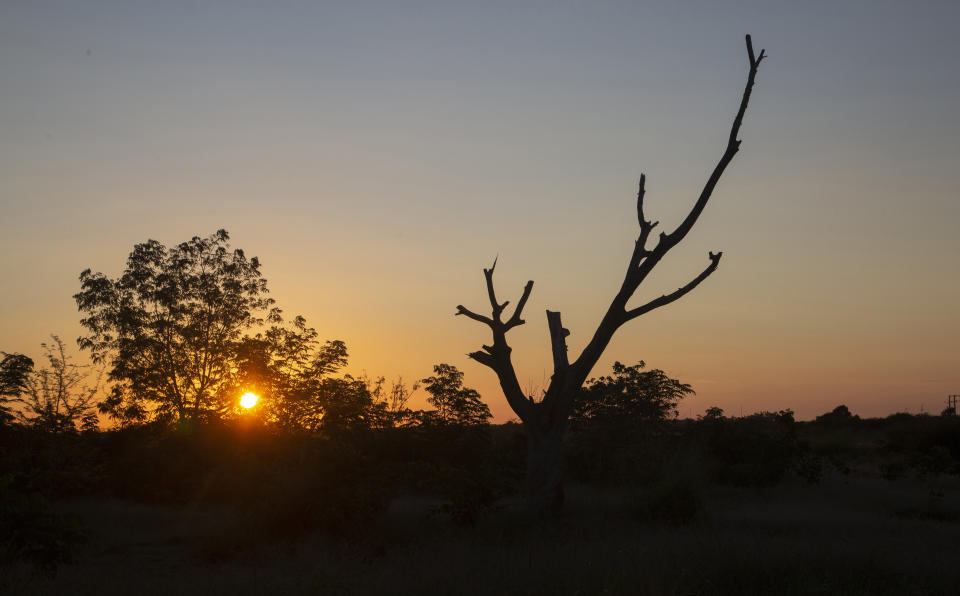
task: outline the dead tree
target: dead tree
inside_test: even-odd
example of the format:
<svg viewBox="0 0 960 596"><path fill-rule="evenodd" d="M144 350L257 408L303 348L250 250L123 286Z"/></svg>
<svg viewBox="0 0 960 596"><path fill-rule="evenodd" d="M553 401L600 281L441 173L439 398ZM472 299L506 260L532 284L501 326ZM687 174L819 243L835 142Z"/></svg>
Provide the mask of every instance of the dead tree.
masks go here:
<svg viewBox="0 0 960 596"><path fill-rule="evenodd" d="M520 386L511 358L511 350L505 334L525 321L520 317L532 291L533 281L528 281L512 315L505 322L502 315L510 302L499 302L494 289L493 275L496 262L484 271L488 296L492 311L490 316L480 315L458 304L456 313L485 324L492 330L493 342L467 355L495 372L508 403L524 425L528 442L526 490L529 505L535 513L559 512L563 502L563 458L562 441L573 402L588 376L616 331L627 322L655 309L674 302L691 291L716 270L723 253L709 253L709 265L686 285L638 307L628 308L627 304L637 289L663 257L687 235L705 208L719 179L740 148L741 141L737 138L750 97L758 67L766 55L763 49L755 56L750 36L746 35L746 44L749 61L749 71L739 108L733 122L725 151L708 179L695 204L680 225L671 233L661 232L655 247L648 249L647 244L652 231L657 224L646 219L644 212L645 176L640 177L637 204L639 233L621 286L589 342L576 360L570 363L566 339L570 332L562 325L560 312L546 311L553 357L553 373L548 387L540 401L526 396Z"/></svg>

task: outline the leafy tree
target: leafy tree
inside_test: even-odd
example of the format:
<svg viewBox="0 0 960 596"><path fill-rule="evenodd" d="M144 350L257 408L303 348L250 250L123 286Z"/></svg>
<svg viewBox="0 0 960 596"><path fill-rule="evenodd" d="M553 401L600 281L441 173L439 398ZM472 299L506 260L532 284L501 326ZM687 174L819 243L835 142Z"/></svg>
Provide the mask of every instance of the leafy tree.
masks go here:
<svg viewBox="0 0 960 596"><path fill-rule="evenodd" d="M53 344L41 343L48 366L37 370L31 370L24 380L21 396L22 407L17 416L26 423L51 432L73 431L79 429L96 429L98 422L94 409L101 379L98 373L91 380L88 367L71 362L60 337L52 334Z"/></svg>
<svg viewBox="0 0 960 596"><path fill-rule="evenodd" d="M677 405L686 395L694 393L690 386L667 376L661 369L645 370L643 361L630 367L615 361L611 375L589 380L578 397L570 416L571 431L566 442L567 458L574 473L582 478L603 481L630 482L646 480L659 475L673 451L664 447L671 442L671 430L661 423L678 415Z"/></svg>
<svg viewBox="0 0 960 596"><path fill-rule="evenodd" d="M14 415L8 404L20 401L20 395L26 388L26 384L34 365L33 360L23 354L15 353L9 354L5 352L0 352L1 357L0 364L0 424L5 424L10 422L14 419Z"/></svg>
<svg viewBox="0 0 960 596"><path fill-rule="evenodd" d="M613 365L613 375L588 380L581 395L575 403L570 420L575 423L650 420L662 420L678 416L677 404L686 395L695 393L689 384L685 384L669 377L660 369L644 371L645 363L641 360L637 365L627 366L615 361Z"/></svg>
<svg viewBox="0 0 960 596"><path fill-rule="evenodd" d="M227 386L229 395L238 395L246 390L254 390L263 400L263 415L267 422L288 430L337 432L343 430L371 426L374 405L367 380L346 375L340 377L334 376L347 364L348 355L345 343L336 339L320 344L316 330L307 326L305 318L297 316L290 327L274 325L264 332L245 337L239 342L235 371Z"/></svg>
<svg viewBox="0 0 960 596"><path fill-rule="evenodd" d="M122 273L116 280L87 269L80 274L81 291L74 296L80 311L86 315L81 321L90 333L78 339L81 348L90 350L95 361L108 364L109 379L116 384L102 410L121 420L165 419L216 416L227 411L233 399L224 390L232 377L234 360L244 332L267 321L279 321L279 310L273 307L257 257L247 258L241 249L230 249L228 232L221 230L205 238L195 237L170 249L153 239L135 246Z"/></svg>
<svg viewBox="0 0 960 596"><path fill-rule="evenodd" d="M381 376L374 380L364 378L373 401L373 408L374 426L381 428L387 428L407 426L417 422L416 413L407 407L407 403L414 392L421 386L417 382L408 387L401 376L387 386L386 378Z"/></svg>
<svg viewBox="0 0 960 596"><path fill-rule="evenodd" d="M860 420L860 417L852 414L846 405L839 405L830 412L821 415L816 417L815 422L829 426L840 426Z"/></svg>
<svg viewBox="0 0 960 596"><path fill-rule="evenodd" d="M706 409L705 413L702 417L702 420L711 421L719 421L724 419L724 410L716 406L713 406Z"/></svg>
<svg viewBox="0 0 960 596"><path fill-rule="evenodd" d="M435 420L444 425L474 426L487 424L492 416L487 405L480 400L480 394L474 389L463 387L463 373L454 366L447 364L438 364L433 367L434 375L421 380L429 396L426 400L437 409L431 414Z"/></svg>

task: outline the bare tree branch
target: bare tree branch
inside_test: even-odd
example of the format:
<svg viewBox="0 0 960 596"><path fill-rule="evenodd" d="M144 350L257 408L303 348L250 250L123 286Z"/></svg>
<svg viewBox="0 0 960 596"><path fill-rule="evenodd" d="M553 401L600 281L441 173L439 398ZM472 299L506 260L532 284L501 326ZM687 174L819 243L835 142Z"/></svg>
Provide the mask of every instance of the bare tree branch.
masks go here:
<svg viewBox="0 0 960 596"><path fill-rule="evenodd" d="M652 229L658 225L659 221L653 222L646 220L643 210L643 203L645 196L645 174L641 174L639 184L637 200L637 206L638 220L641 231L637 241L638 246L642 252L646 252L646 243Z"/></svg>
<svg viewBox="0 0 960 596"><path fill-rule="evenodd" d="M738 134L751 94L755 76L760 63L766 56L765 50L761 49L759 57L755 57L751 37L748 33L745 38L749 61L750 61L750 73L748 77L748 81L742 98L740 106L732 127L728 144L736 143L739 148L740 141L735 138Z"/></svg>
<svg viewBox="0 0 960 596"><path fill-rule="evenodd" d="M531 419L533 404L524 396L515 372L510 356L512 350L506 341L505 333L511 329L524 323L522 311L532 291L533 281L528 281L524 288L523 293L511 318L505 324L501 319L501 314L510 302L499 303L495 293L493 275L497 261L496 258L490 268L483 269L489 299L492 311L492 317L477 314L461 305L457 306L457 315L462 315L487 325L491 328L493 339L492 345L482 345L483 350L466 354L472 359L493 369L496 373L507 401L516 414L525 422Z"/></svg>
<svg viewBox="0 0 960 596"><path fill-rule="evenodd" d="M661 233L656 246L651 251L644 248L654 224L647 222L643 212L643 203L645 192L645 175L641 177L637 201L637 209L640 231L621 289L614 298L592 337L572 366L576 380L583 381L596 363L617 329L629 320L660 305L658 301L665 300L664 305L682 296L698 284L716 268L716 262L711 254L711 266L688 286L654 301L649 305L627 312L626 304L639 286L670 249L680 242L690 230L704 209L727 166L739 150L740 142L737 138L751 94L759 64L767 56L763 49L757 57L754 52L750 35L745 38L750 65L747 80L738 110L733 122L725 151L712 172L693 207L680 225L671 233Z"/></svg>
<svg viewBox="0 0 960 596"><path fill-rule="evenodd" d="M492 327L493 325L493 320L488 317L481 315L477 314L473 312L461 305L456 306L458 312L454 315L463 315L467 317Z"/></svg>
<svg viewBox="0 0 960 596"><path fill-rule="evenodd" d="M643 203L645 195L645 175L641 174L638 190L637 199L637 210L638 220L641 231L635 243L635 245L627 270L621 292L628 292L631 285L635 288L639 281L634 284L633 279L637 274L640 264L643 259L651 254L646 248L647 241L651 231L660 222L653 222L646 220L643 211Z"/></svg>
<svg viewBox="0 0 960 596"><path fill-rule="evenodd" d="M530 279L525 286L521 297L512 316L505 325L505 331L508 331L514 327L524 324L525 322L521 317L523 309L531 293L534 282Z"/></svg>
<svg viewBox="0 0 960 596"><path fill-rule="evenodd" d="M759 57L755 59L751 37L747 34L746 43L750 64L748 76L738 111L733 122L725 151L701 192L693 208L678 228L668 235L662 234L657 249L660 249L660 244L665 244L664 253L682 240L692 227L704 209L717 183L728 165L740 148L741 141L737 139L742 122L753 88L758 67L762 59L766 57L765 50L761 50Z"/></svg>
<svg viewBox="0 0 960 596"><path fill-rule="evenodd" d="M493 356L487 352L479 351L475 351L477 352L468 353L467 356L474 360L491 368L496 369L496 362Z"/></svg>
<svg viewBox="0 0 960 596"><path fill-rule="evenodd" d="M493 275L498 258L497 255L491 267L483 270L486 282L489 300L491 304L493 317L494 321L500 322L500 315L509 303L509 301L502 303L503 304L498 303L495 293L493 282Z"/></svg>
<svg viewBox="0 0 960 596"><path fill-rule="evenodd" d="M707 268L689 283L669 294L661 296L639 307L629 310L626 314L625 321L629 321L650 311L670 303L682 297L698 285L717 269L722 253L723 252L715 253L710 252L709 256L711 263Z"/></svg>

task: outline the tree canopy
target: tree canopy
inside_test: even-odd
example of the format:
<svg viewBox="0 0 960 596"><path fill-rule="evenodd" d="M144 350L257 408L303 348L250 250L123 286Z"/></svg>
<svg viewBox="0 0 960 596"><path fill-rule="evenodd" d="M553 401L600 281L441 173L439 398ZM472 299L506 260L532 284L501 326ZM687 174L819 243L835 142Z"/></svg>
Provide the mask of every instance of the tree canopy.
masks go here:
<svg viewBox="0 0 960 596"><path fill-rule="evenodd" d="M89 366L75 364L67 354L63 341L56 335L52 335L52 343L41 344L46 362L44 368L34 369L32 365L23 380L19 401L21 405L16 416L25 423L52 432L74 431L80 429L95 429L99 423L94 408L100 385L100 375L89 371Z"/></svg>
<svg viewBox="0 0 960 596"><path fill-rule="evenodd" d="M677 405L682 398L694 392L690 385L669 377L661 369L645 370L645 362L641 361L631 367L618 362L613 363L612 374L587 381L574 407L571 419L577 423L611 421L661 420L676 417L678 413Z"/></svg>
<svg viewBox="0 0 960 596"><path fill-rule="evenodd" d="M441 363L433 366L434 375L420 380L425 390L429 395L426 400L437 409L431 414L440 424L449 425L471 426L480 425L488 423L492 416L487 405L481 401L480 395L476 390L462 386L464 373L451 365Z"/></svg>
<svg viewBox="0 0 960 596"><path fill-rule="evenodd" d="M23 354L0 352L1 357L0 362L0 424L10 423L14 418L14 414L9 405L20 400L21 393L25 390L29 376L33 369L34 364L33 360Z"/></svg>
<svg viewBox="0 0 960 596"><path fill-rule="evenodd" d="M153 239L135 246L122 273L116 280L87 269L80 274L81 291L74 296L80 311L86 315L80 322L90 332L78 340L81 347L90 351L95 362L105 362L114 388L103 409L118 418L138 420L155 417L179 419L225 413L233 396L226 395L243 332L266 321L280 321L279 310L273 307L257 257L247 258L241 249L230 249L228 232L221 230L205 238L195 237L170 249Z"/></svg>
<svg viewBox="0 0 960 596"><path fill-rule="evenodd" d="M320 343L315 329L308 327L304 318L298 315L289 326L274 325L263 332L242 338L237 348L236 372L230 384L235 395L245 390L255 390L263 399L263 416L266 421L288 430L321 431L333 432L368 425L373 402L367 381L347 375L335 376L348 362L346 343L336 340Z"/></svg>
<svg viewBox="0 0 960 596"><path fill-rule="evenodd" d="M246 392L255 392L261 399L254 415L264 422L289 430L332 431L370 425L378 410L367 380L338 374L347 362L346 344L337 340L320 343L317 332L299 315L286 324L269 293L256 256L248 259L241 249L230 249L228 232L221 230L206 238L196 237L169 249L153 239L135 246L121 275L115 279L87 270L80 275L81 290L75 297L89 334L78 339L81 348L90 350L95 361L106 363L113 386L100 410L124 422L221 418L239 413L238 397Z"/></svg>

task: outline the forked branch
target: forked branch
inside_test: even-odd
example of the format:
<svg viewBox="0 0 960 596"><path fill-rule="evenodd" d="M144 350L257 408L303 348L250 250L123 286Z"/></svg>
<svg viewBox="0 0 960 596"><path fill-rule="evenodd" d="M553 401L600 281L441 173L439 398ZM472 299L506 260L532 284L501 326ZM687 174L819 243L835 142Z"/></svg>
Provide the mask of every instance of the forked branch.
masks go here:
<svg viewBox="0 0 960 596"><path fill-rule="evenodd" d="M748 76L741 100L730 131L725 150L701 191L694 205L678 227L671 233L662 232L655 247L651 249L646 248L651 231L658 224L647 220L644 213L645 175L641 175L637 199L637 212L640 231L621 287L590 341L575 362L571 365L574 370L574 381L583 382L608 344L616 330L626 322L654 309L677 300L689 292L716 270L722 253L710 253L710 265L699 275L686 285L669 294L664 295L640 307L628 310L627 304L639 286L664 256L686 236L703 211L725 169L739 150L741 143L738 136L753 88L758 67L766 56L765 49L755 55L751 38L748 34L745 39L749 63Z"/></svg>
<svg viewBox="0 0 960 596"><path fill-rule="evenodd" d="M546 419L561 426L569 413L573 399L618 328L628 321L679 299L694 289L717 269L722 253L709 253L710 265L684 286L633 309L628 309L627 305L637 289L663 257L687 235L703 211L724 171L740 148L739 132L751 95L759 65L767 56L764 49L755 55L751 37L746 35L746 45L749 62L749 72L741 100L732 124L725 149L688 214L672 233L661 232L655 246L648 250L647 245L653 230L659 223L646 219L644 210L646 176L641 174L637 196L637 212L639 232L622 285L590 340L576 360L570 364L566 339L570 332L562 326L560 312L547 311L555 373L543 402L536 404L526 398L520 389L510 358L510 348L506 342L505 333L525 321L520 317L532 290L533 281L527 282L513 315L504 323L501 317L509 302L499 303L494 290L493 275L497 260L484 273L492 316L480 315L459 304L456 313L483 323L491 328L493 339L492 345L484 345L482 350L468 354L471 358L493 369L497 374L508 402L524 422L536 417L536 406L549 406L541 409Z"/></svg>
<svg viewBox="0 0 960 596"><path fill-rule="evenodd" d="M661 243L666 243L664 253L681 241L693 226L705 207L716 185L730 162L739 150L742 141L737 138L742 124L743 118L749 102L759 65L766 56L765 50L761 49L759 56L755 57L750 34L745 36L749 62L749 70L747 80L738 110L733 122L725 151L712 172L691 211L680 225L670 235L661 235Z"/></svg>
<svg viewBox="0 0 960 596"><path fill-rule="evenodd" d="M492 318L474 312L461 305L457 305L457 311L454 315L462 315L490 326L496 334L498 330L504 333L514 327L524 324L526 322L521 318L523 309L530 295L534 282L531 280L526 283L522 295L512 316L506 323L502 322L501 315L510 302L499 303L496 297L493 279L494 270L498 260L496 257L491 267L483 269L488 296L492 311Z"/></svg>
<svg viewBox="0 0 960 596"><path fill-rule="evenodd" d="M688 283L669 294L663 295L639 307L627 311L625 320L628 321L662 306L669 304L685 295L697 286L717 269L720 259L722 256L722 252L714 253L710 251L709 258L711 262L709 266L695 278Z"/></svg>
<svg viewBox="0 0 960 596"><path fill-rule="evenodd" d="M522 313L531 293L534 281L528 281L509 321L503 322L501 316L509 302L499 303L494 288L493 275L497 261L496 259L491 267L483 270L492 311L490 317L478 314L461 305L457 306L457 315L462 315L490 326L493 338L492 345L482 345L482 350L469 353L468 357L495 370L506 398L512 409L524 422L529 419L532 403L524 397L510 357L511 349L506 341L506 332L515 327L524 324Z"/></svg>
<svg viewBox="0 0 960 596"><path fill-rule="evenodd" d="M473 312L461 305L458 305L456 315L463 315L467 317L490 326L493 326L493 319Z"/></svg>
<svg viewBox="0 0 960 596"><path fill-rule="evenodd" d="M638 221L640 228L640 235L638 236L627 272L635 270L644 257L649 255L646 246L650 233L659 223L658 221L651 222L645 218L643 205L645 196L645 174L641 173L638 190L637 199L637 209Z"/></svg>
<svg viewBox="0 0 960 596"><path fill-rule="evenodd" d="M489 300L492 308L493 320L500 321L500 315L509 303L509 301L499 304L496 297L493 282L493 274L497 263L498 257L497 255L491 267L483 270L486 282Z"/></svg>
<svg viewBox="0 0 960 596"><path fill-rule="evenodd" d="M530 280L525 285L522 295L512 316L505 324L504 331L508 331L514 327L524 324L525 322L521 317L522 311L531 293L534 281Z"/></svg>

